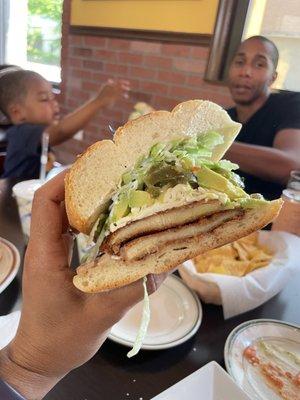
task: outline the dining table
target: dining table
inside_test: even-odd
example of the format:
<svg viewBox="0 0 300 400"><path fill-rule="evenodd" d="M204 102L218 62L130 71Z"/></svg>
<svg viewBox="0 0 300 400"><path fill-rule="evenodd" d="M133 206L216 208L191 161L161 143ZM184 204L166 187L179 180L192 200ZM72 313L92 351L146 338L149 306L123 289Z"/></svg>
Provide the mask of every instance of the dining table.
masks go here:
<svg viewBox="0 0 300 400"><path fill-rule="evenodd" d="M149 400L214 359L224 368L224 347L226 339L232 330L240 324L246 321L258 319L272 319L281 320L294 324L300 325L300 273L294 276L280 293L262 305L253 310L229 319L224 320L221 306L210 305L202 303L203 315L201 325L193 337L178 346L162 350L142 350L133 358L127 358L127 348L108 339L90 361L69 373L46 395L45 400ZM0 236L12 242L19 249L22 259L24 255L25 246L18 214L17 205L12 195L11 190L15 181L3 178L0 182ZM19 273L12 283L0 295L0 315L8 314L20 297L22 267ZM76 332L74 332L74 339L76 343ZM153 311L160 313L158 309Z"/></svg>

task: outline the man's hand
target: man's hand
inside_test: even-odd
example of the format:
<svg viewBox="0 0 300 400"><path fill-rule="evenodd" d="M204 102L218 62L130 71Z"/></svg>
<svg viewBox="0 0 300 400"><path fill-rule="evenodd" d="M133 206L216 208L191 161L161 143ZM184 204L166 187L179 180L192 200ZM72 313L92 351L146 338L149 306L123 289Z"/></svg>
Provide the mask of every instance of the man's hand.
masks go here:
<svg viewBox="0 0 300 400"><path fill-rule="evenodd" d="M73 286L72 279L74 274L69 267L70 252L73 240L68 233L68 225L64 205L64 172L51 180L36 192L33 205L30 240L25 258L23 278L23 306L20 324L15 339L0 354L0 376L28 399L41 399L65 374L87 361L95 354L106 338L111 327L135 304L144 298L142 282L138 281L126 287L99 294L88 294L81 292ZM166 275L149 275L147 282L149 293L154 292L164 279Z"/></svg>
<svg viewBox="0 0 300 400"><path fill-rule="evenodd" d="M118 80L116 81L112 79L109 79L107 83L102 88L97 97L97 100L100 101L103 106L112 106L118 99L122 97L127 99L129 97L130 85L129 81L125 80Z"/></svg>

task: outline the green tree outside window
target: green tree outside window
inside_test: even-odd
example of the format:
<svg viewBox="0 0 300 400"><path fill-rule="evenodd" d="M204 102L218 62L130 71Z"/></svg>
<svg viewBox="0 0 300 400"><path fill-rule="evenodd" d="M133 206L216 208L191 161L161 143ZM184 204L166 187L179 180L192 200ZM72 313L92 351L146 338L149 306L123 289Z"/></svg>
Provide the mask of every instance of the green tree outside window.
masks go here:
<svg viewBox="0 0 300 400"><path fill-rule="evenodd" d="M27 57L28 61L51 65L60 65L61 35L61 26L62 6L63 0L28 0L28 19L27 42Z"/></svg>

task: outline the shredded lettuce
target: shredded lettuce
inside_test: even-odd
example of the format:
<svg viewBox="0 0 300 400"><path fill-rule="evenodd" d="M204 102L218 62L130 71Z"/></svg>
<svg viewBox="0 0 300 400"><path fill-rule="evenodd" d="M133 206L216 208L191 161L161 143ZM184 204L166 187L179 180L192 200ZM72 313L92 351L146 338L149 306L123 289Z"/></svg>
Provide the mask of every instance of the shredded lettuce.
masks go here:
<svg viewBox="0 0 300 400"><path fill-rule="evenodd" d="M149 295L148 295L146 283L147 283L147 278L146 275L143 279L144 296L143 303L142 317L141 320L139 330L136 337L132 350L127 353L127 357L130 358L134 356L138 353L141 348L143 342L147 332L148 327L150 320L150 308Z"/></svg>
<svg viewBox="0 0 300 400"><path fill-rule="evenodd" d="M218 145L223 143L224 142L223 138L219 133L214 131L211 131L199 136L197 140L198 144L206 148L211 150Z"/></svg>
<svg viewBox="0 0 300 400"><path fill-rule="evenodd" d="M161 202L164 194L168 188L172 188L179 184L189 185L193 189L197 189L201 183L197 177L197 172L200 168L205 167L213 171L227 179L230 183L236 187L243 188L243 183L240 177L232 171L239 167L230 161L224 160L217 162L211 162L212 152L215 146L223 143L223 136L214 130L200 135L184 139L175 140L164 143L158 143L152 146L148 155L140 158L134 167L129 171L123 174L121 181L116 192L113 196L107 213L100 218L97 227L94 231L94 240L96 244L91 250L92 256L94 257L108 231L110 225L131 214L133 210L140 207L141 199L146 199L144 207L157 202ZM146 192L147 196L142 197L141 192ZM105 227L106 231L102 231Z"/></svg>
<svg viewBox="0 0 300 400"><path fill-rule="evenodd" d="M99 252L100 247L103 241L104 241L105 235L107 228L107 224L104 224L99 235L95 244L89 251L86 256L85 261L86 262L94 261L96 258Z"/></svg>
<svg viewBox="0 0 300 400"><path fill-rule="evenodd" d="M244 179L237 174L231 171L226 172L228 173L224 173L220 172L223 176L227 178L232 184L239 187L243 189L245 188Z"/></svg>
<svg viewBox="0 0 300 400"><path fill-rule="evenodd" d="M225 160L221 160L217 163L215 164L218 164L218 167L229 171L236 170L239 168L238 164L234 163L230 162L232 161L227 160L223 159Z"/></svg>

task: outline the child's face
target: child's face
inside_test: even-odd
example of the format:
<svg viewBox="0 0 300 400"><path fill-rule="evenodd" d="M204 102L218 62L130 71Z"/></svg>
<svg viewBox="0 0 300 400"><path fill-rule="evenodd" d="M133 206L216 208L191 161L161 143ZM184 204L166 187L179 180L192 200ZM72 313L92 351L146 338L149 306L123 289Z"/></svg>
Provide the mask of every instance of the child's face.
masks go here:
<svg viewBox="0 0 300 400"><path fill-rule="evenodd" d="M52 123L59 118L59 106L52 91L51 85L45 80L41 78L40 80L34 80L29 84L28 93L22 105L22 118L23 122L35 124L43 124L48 125Z"/></svg>

